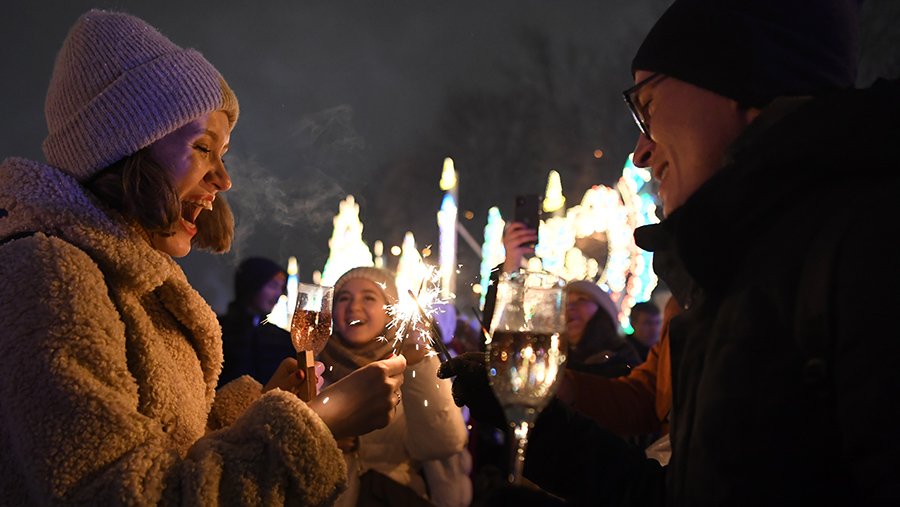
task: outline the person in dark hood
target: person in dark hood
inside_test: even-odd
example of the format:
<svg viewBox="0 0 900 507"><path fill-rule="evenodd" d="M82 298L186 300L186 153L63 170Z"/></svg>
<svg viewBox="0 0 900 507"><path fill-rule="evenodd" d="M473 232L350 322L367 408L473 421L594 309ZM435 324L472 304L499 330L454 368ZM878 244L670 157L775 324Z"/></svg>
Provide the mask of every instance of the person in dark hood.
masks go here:
<svg viewBox="0 0 900 507"><path fill-rule="evenodd" d="M273 260L262 257L250 257L241 262L235 272L234 284L235 296L226 313L218 317L222 330L224 360L219 382L221 386L243 375L249 375L259 382L266 383L284 359L296 355L289 332L267 321L266 317L273 309L282 294L286 294L287 272Z"/></svg>

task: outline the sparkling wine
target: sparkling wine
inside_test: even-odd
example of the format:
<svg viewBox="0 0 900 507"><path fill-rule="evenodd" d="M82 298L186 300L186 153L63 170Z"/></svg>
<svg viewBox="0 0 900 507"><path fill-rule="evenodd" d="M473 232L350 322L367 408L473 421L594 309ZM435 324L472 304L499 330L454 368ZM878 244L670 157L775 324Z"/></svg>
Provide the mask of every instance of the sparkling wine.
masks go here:
<svg viewBox="0 0 900 507"><path fill-rule="evenodd" d="M489 346L489 378L491 386L500 403L513 421L523 418L530 419L543 409L555 393L565 356L564 340L556 333L514 332L495 330Z"/></svg>
<svg viewBox="0 0 900 507"><path fill-rule="evenodd" d="M320 351L331 335L332 327L332 317L330 312L306 310L297 309L293 315L291 326L291 334L294 347L298 352L302 350L309 350Z"/></svg>

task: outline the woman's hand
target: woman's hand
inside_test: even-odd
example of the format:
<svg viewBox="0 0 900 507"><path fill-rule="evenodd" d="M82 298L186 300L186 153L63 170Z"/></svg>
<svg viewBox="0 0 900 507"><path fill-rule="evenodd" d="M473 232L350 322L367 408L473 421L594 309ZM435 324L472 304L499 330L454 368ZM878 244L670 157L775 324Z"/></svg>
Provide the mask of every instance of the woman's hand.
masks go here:
<svg viewBox="0 0 900 507"><path fill-rule="evenodd" d="M263 393L275 388L279 388L286 391L293 392L304 382L306 373L304 370L299 369L297 358L289 357L283 360L270 379L262 389ZM322 376L325 368L323 363L315 361L316 381L316 391L321 390L324 380Z"/></svg>
<svg viewBox="0 0 900 507"><path fill-rule="evenodd" d="M522 222L510 222L504 229L502 241L504 245L506 255L503 266L503 272L510 273L520 269L525 256L534 254L534 245L538 239L537 230L528 228Z"/></svg>
<svg viewBox="0 0 900 507"><path fill-rule="evenodd" d="M405 338L402 344L401 353L407 360L407 365L415 365L427 356L430 351L433 350L430 343L426 344L425 332L421 330L416 326L409 329Z"/></svg>
<svg viewBox="0 0 900 507"><path fill-rule="evenodd" d="M398 355L387 359L371 363L353 372L325 389L307 405L316 412L329 428L336 440L361 435L386 426L394 416L396 406L400 401L400 387L403 382L403 374L408 362L404 356Z"/></svg>

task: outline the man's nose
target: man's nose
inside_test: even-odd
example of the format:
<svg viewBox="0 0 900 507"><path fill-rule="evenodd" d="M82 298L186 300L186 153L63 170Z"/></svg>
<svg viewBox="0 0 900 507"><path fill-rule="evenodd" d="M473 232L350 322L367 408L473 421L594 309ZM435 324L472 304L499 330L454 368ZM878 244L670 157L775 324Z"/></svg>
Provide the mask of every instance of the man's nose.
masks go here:
<svg viewBox="0 0 900 507"><path fill-rule="evenodd" d="M653 148L656 144L646 135L640 134L632 156L632 160L635 166L645 168L649 166L652 155Z"/></svg>

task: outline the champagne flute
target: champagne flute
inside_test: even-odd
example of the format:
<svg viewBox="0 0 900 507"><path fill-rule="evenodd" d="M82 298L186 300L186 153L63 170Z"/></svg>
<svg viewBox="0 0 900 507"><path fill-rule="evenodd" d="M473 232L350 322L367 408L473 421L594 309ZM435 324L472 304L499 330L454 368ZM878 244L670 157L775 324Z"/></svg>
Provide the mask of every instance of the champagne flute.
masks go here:
<svg viewBox="0 0 900 507"><path fill-rule="evenodd" d="M332 332L332 310L333 288L312 284L298 283L297 304L292 317L290 330L293 345L298 354L298 368L305 370L306 379L302 385L298 394L301 399L308 401L315 397L317 383L314 359L315 355L323 349Z"/></svg>
<svg viewBox="0 0 900 507"><path fill-rule="evenodd" d="M502 406L508 422L510 455L509 482L515 484L521 483L529 431L539 413L549 402L555 393L563 369L566 356L566 342L562 335L564 328L564 280L550 273L521 270L501 276L498 285L497 300L487 347L488 377L493 391Z"/></svg>

